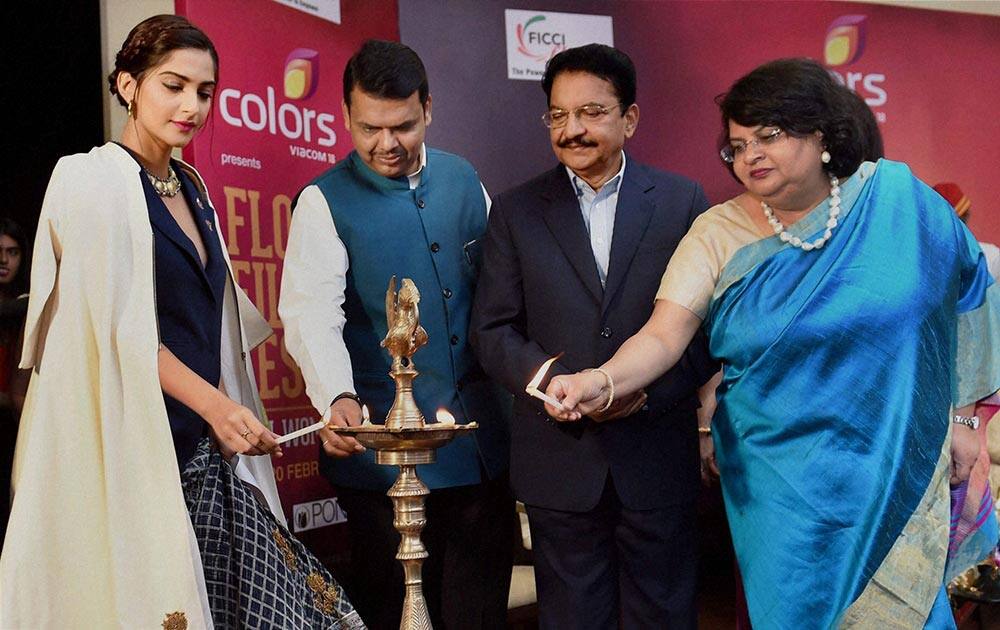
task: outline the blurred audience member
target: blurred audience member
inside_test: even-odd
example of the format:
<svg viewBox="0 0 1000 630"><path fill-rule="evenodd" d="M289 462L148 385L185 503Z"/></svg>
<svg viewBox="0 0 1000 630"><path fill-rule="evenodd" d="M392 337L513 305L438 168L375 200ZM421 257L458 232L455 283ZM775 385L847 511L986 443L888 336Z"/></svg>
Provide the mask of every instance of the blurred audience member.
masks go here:
<svg viewBox="0 0 1000 630"><path fill-rule="evenodd" d="M0 221L0 486L0 543L5 535L9 513L10 495L10 476L19 418L30 372L16 369L20 356L20 348L27 305L28 278L30 273L28 261L30 246L21 227L13 220L3 217Z"/></svg>

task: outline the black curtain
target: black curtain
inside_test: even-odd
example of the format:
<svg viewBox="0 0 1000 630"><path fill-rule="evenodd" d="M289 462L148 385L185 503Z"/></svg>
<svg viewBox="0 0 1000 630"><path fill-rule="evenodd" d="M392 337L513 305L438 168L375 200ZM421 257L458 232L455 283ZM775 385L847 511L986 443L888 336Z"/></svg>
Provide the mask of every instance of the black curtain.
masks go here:
<svg viewBox="0 0 1000 630"><path fill-rule="evenodd" d="M59 156L86 151L104 141L102 99L106 84L101 67L101 29L99 0L48 0L40 2L4 1L0 10L3 88L0 94L0 132L3 160L0 164L0 213L18 221L33 236L43 196L52 170Z"/></svg>

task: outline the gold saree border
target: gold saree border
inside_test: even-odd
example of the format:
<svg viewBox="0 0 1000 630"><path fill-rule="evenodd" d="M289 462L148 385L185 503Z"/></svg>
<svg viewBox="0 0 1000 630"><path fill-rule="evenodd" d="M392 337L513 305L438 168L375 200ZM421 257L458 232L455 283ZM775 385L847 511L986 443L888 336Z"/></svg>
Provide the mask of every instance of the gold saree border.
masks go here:
<svg viewBox="0 0 1000 630"><path fill-rule="evenodd" d="M846 610L838 627L842 629L858 630L867 628L911 630L924 627L933 604L942 586L948 547L950 516L950 496L949 487L951 452L951 430L949 430L930 483L920 503L905 526L902 533L857 600Z"/></svg>

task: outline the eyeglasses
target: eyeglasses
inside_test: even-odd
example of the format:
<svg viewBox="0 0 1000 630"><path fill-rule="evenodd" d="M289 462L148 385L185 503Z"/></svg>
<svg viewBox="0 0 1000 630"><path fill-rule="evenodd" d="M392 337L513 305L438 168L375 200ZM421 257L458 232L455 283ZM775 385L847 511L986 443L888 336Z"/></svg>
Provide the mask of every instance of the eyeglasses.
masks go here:
<svg viewBox="0 0 1000 630"><path fill-rule="evenodd" d="M620 104L616 104L609 107L595 103L591 103L579 107L571 111L555 108L551 109L543 114L541 118L544 125L549 128L561 128L567 124L571 114L583 122L596 123L602 120Z"/></svg>
<svg viewBox="0 0 1000 630"><path fill-rule="evenodd" d="M784 131L779 128L774 129L761 135L757 135L748 142L734 141L720 150L720 155L723 161L727 163L732 163L739 157L749 148L756 148L760 147L765 148L773 145L780 139L786 135Z"/></svg>

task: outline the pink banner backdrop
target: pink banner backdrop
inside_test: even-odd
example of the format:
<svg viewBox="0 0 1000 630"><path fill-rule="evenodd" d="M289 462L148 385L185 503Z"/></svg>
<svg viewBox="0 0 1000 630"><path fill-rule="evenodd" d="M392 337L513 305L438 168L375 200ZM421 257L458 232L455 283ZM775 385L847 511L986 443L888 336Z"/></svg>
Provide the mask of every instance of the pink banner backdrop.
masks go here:
<svg viewBox="0 0 1000 630"><path fill-rule="evenodd" d="M821 61L867 98L881 120L888 157L906 162L928 183L951 180L960 184L972 201L971 227L982 240L1000 242L1000 185L995 158L1000 137L995 112L1000 96L1000 17L847 2L811 1L724 1L488 0L460 3L437 0L399 0L401 40L419 51L429 71L436 118L428 133L429 143L468 157L492 194L531 178L555 163L539 118L546 106L539 84L507 79L507 49L519 42L505 40L505 9L520 9L539 15L549 11L611 16L615 46L630 54L637 67L641 117L637 133L627 147L639 160L693 177L703 184L712 202L721 202L741 189L722 167L715 148L720 128L715 98L740 76L761 63L781 57L805 56ZM554 31L549 37L571 36Z"/></svg>
<svg viewBox="0 0 1000 630"><path fill-rule="evenodd" d="M722 201L740 189L721 169L714 147L720 124L712 99L754 66L779 57L804 56L821 61L844 82L863 96L876 113L885 141L887 157L907 162L919 178L932 185L941 181L956 181L973 202L970 226L981 240L1000 243L1000 179L997 175L997 141L996 109L1000 96L1000 17L843 2L675 2L667 3L624 3L614 13L615 40L638 62L640 79L639 100L643 116L632 149L644 158L687 173L703 183L714 201Z"/></svg>
<svg viewBox="0 0 1000 630"><path fill-rule="evenodd" d="M284 347L282 326L276 310L292 199L303 186L351 150L351 142L342 122L342 71L351 54L366 38L398 39L397 2L383 0L343 1L339 25L270 0L215 1L211 0L177 0L177 12L187 16L210 35L220 54L220 80L210 121L184 154L203 174L217 210L238 281L275 330L275 334L252 354L262 400L277 433L284 434L317 421L317 415L308 402L300 373ZM283 504L293 532L308 532L344 519L329 485L319 476L315 433L287 443L284 457L273 464ZM305 534L304 538L315 548L341 537Z"/></svg>
<svg viewBox="0 0 1000 630"><path fill-rule="evenodd" d="M848 2L603 2L596 0L483 0L463 4L438 0L342 0L340 25L270 0L176 0L177 10L204 28L217 44L221 58L220 87L210 123L185 154L204 174L218 210L240 282L277 332L253 357L262 396L277 431L285 434L315 420L300 375L283 346L277 299L292 199L304 184L351 150L341 117L341 71L351 52L367 37L401 39L419 52L428 68L436 111L428 142L469 157L494 195L553 165L553 157L537 117L545 108L538 86L505 78L504 10L563 11L612 16L615 43L637 62L641 126L628 148L639 160L689 175L702 183L714 203L741 190L721 166L715 149L720 127L713 98L755 65L780 57L805 56L819 60L868 100L879 119L888 157L907 162L925 182L956 181L972 200L971 227L981 240L1000 242L1000 186L995 157L998 139L994 110L1000 96L1000 18ZM295 530L307 532L342 517L316 465L317 443L313 436L292 443L275 469L285 508Z"/></svg>

